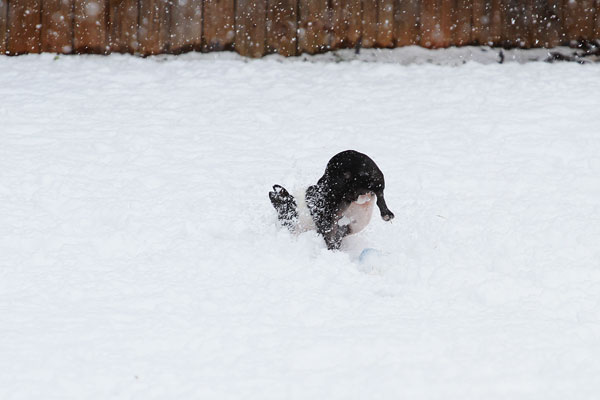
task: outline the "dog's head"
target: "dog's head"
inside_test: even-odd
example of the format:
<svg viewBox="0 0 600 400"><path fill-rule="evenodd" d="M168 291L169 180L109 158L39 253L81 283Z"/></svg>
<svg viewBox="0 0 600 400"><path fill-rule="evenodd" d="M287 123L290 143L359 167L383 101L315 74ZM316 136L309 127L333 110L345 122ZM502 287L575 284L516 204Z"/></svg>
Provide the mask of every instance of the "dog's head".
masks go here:
<svg viewBox="0 0 600 400"><path fill-rule="evenodd" d="M382 218L387 221L393 219L394 215L387 207L384 198L385 180L383 174L374 161L366 155L353 150L349 150L336 154L327 165L323 178L327 185L333 196L340 201L350 203L355 201L362 195L370 193L374 193L377 197L377 204L380 210Z"/></svg>

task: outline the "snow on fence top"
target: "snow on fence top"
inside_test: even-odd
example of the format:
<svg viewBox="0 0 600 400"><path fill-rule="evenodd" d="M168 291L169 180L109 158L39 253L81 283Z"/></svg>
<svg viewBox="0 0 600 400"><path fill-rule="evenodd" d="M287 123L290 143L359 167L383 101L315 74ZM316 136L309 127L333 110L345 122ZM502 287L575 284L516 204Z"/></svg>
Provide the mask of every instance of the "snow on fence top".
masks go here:
<svg viewBox="0 0 600 400"><path fill-rule="evenodd" d="M553 47L577 41L600 40L600 2L596 0L312 0L0 0L0 53L11 55L42 52L106 54L116 52L146 55L192 51L213 51L232 49L245 56L260 57L269 53L278 53L287 56L353 47L395 47L415 44L431 48L477 44L516 47Z"/></svg>

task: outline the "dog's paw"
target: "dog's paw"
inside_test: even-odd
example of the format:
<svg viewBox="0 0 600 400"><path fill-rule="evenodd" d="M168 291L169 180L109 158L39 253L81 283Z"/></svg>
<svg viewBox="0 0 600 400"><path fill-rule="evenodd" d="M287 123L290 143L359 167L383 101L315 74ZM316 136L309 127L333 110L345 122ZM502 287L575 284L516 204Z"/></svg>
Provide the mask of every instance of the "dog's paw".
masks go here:
<svg viewBox="0 0 600 400"><path fill-rule="evenodd" d="M389 213L382 214L382 219L385 221L391 221L395 217L393 213L391 212L387 212Z"/></svg>

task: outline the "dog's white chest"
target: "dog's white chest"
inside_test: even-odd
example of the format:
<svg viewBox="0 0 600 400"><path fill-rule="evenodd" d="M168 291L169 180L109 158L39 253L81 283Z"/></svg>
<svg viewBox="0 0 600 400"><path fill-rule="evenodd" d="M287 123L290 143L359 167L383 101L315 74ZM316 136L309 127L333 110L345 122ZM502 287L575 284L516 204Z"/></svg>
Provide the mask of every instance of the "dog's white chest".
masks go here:
<svg viewBox="0 0 600 400"><path fill-rule="evenodd" d="M370 193L368 194L362 195L354 202L349 205L347 209L343 211L341 217L338 221L338 226L343 226L348 225L350 229L350 234L354 234L364 229L370 221L372 216L375 195Z"/></svg>
<svg viewBox="0 0 600 400"><path fill-rule="evenodd" d="M372 192L361 196L354 202L349 205L341 214L337 222L338 226L344 226L349 225L350 230L348 234L354 234L359 232L365 228L371 220L373 209L375 202L375 196ZM306 203L305 194L306 188L293 193L296 202L298 215L296 230L298 233L316 229L314 221Z"/></svg>

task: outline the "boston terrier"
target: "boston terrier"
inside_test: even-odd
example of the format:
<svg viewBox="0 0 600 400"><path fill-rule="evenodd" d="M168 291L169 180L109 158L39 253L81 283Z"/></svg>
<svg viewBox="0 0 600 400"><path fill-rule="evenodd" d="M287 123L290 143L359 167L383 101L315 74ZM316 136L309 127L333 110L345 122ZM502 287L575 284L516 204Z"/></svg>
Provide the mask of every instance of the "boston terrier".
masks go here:
<svg viewBox="0 0 600 400"><path fill-rule="evenodd" d="M328 249L332 250L339 249L343 238L348 235L357 233L369 223L375 200L383 220L390 221L395 215L388 209L384 197L384 175L373 160L366 155L353 150L348 150L337 154L330 159L323 175L316 184L299 193L290 194L286 189L279 185L274 185L269 197L277 213L279 221L292 232L299 232L314 229L323 236Z"/></svg>

